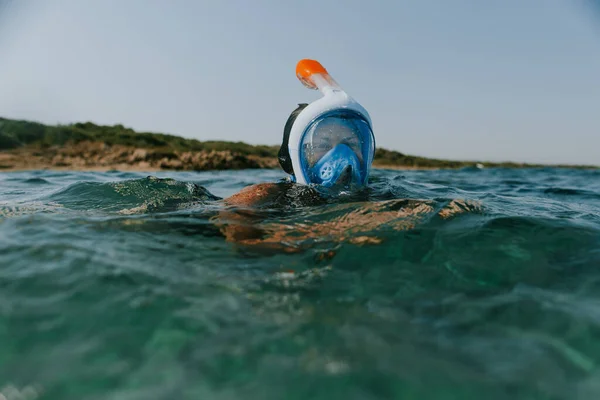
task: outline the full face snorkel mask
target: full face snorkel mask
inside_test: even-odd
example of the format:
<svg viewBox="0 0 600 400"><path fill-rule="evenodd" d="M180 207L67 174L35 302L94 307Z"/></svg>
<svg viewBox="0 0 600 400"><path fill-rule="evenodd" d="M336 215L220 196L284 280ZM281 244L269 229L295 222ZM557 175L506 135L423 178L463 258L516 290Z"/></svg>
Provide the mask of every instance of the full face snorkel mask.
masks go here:
<svg viewBox="0 0 600 400"><path fill-rule="evenodd" d="M367 184L375 148L375 143L370 116L366 110L346 93L331 77L319 62L312 60L302 60L297 64L296 73L298 78L307 88L319 90L324 96L310 104L301 104L290 116L285 126L283 143L279 152L279 160L282 167L296 182L304 184L318 184L327 187L361 187Z"/></svg>

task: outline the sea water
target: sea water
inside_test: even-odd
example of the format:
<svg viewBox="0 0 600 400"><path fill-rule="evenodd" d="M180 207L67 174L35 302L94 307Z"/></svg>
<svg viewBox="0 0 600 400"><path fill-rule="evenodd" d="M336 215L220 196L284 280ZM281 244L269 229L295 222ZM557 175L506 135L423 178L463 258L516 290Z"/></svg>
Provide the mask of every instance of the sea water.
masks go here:
<svg viewBox="0 0 600 400"><path fill-rule="evenodd" d="M600 170L540 169L473 169L438 171L373 171L370 190L357 197L349 194L315 205L289 199L275 209L231 210L221 200L254 183L279 181L284 175L276 170L153 173L36 171L0 173L0 399L410 399L600 399ZM270 231L271 243L227 236L225 227Z"/></svg>

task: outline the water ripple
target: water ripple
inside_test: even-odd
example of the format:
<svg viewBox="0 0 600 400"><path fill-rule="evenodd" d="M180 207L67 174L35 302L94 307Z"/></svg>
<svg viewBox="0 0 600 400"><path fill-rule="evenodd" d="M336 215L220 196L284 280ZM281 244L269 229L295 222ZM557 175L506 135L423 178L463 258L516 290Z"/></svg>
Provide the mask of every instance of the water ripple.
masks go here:
<svg viewBox="0 0 600 400"><path fill-rule="evenodd" d="M295 398L560 399L597 398L600 325L600 176L597 172L545 168L526 170L496 169L466 169L455 171L410 171L374 170L370 189L354 193L334 193L287 186L280 196L259 208L227 206L223 199L254 183L279 181L284 175L280 171L164 172L160 173L36 171L0 174L0 393L49 399L242 398L246 399Z"/></svg>

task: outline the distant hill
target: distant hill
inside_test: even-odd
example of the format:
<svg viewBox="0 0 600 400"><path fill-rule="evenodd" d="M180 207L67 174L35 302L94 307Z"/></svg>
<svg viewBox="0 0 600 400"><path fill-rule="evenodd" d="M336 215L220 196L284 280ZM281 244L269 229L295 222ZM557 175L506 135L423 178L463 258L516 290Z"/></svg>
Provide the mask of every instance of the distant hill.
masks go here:
<svg viewBox="0 0 600 400"><path fill-rule="evenodd" d="M66 125L50 126L35 122L0 118L0 150L3 154L0 164L4 169L17 168L48 168L57 167L68 168L121 167L135 164L140 168L165 169L213 169L277 167L276 159L279 145L252 145L241 142L213 141L200 141L167 134L142 132L137 132L122 125L102 126L89 122ZM537 164L503 163L493 163L477 161L451 161L412 156L395 151L378 148L375 155L374 166L394 168L460 168L477 166L482 167L544 167ZM588 166L561 165L556 167L581 168L596 168Z"/></svg>

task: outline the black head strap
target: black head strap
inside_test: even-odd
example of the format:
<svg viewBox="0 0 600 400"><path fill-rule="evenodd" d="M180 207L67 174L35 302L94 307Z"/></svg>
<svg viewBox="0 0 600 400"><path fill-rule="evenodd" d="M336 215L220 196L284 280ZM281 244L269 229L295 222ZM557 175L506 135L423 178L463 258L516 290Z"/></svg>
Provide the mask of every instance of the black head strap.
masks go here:
<svg viewBox="0 0 600 400"><path fill-rule="evenodd" d="M290 114L284 128L282 145L279 150L278 157L279 162L283 170L287 173L293 175L294 173L292 163L289 152L289 138L292 127L295 120L300 113L308 104L306 103L300 103L296 109Z"/></svg>

